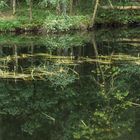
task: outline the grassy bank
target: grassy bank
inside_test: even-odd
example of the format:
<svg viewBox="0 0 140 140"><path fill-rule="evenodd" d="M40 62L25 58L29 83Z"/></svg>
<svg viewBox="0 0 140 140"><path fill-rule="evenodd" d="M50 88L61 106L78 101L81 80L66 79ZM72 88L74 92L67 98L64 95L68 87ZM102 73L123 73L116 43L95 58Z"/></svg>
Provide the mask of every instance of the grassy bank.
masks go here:
<svg viewBox="0 0 140 140"><path fill-rule="evenodd" d="M47 32L63 32L73 30L87 30L87 29L90 25L90 16L79 14L81 15L75 15L71 16L65 15L56 15L54 11L47 11L46 9L45 13L42 9L33 9L33 19L31 22L29 19L29 15L28 8L21 8L23 9L18 9L15 15L11 15L12 11L8 11L8 10L2 12L2 13L0 16L0 31L3 32L3 31L5 32L9 31L14 32L34 31Z"/></svg>
<svg viewBox="0 0 140 140"><path fill-rule="evenodd" d="M29 19L29 13L27 9L28 8L19 8L14 16L12 15L12 11L8 10L2 11L0 15L0 31L3 32L10 32L8 31L15 32L23 32L28 31L33 32L31 31L44 32L67 32L73 30L88 30L91 26L91 22L92 14L87 14L80 12L75 15L67 16L69 15L56 15L54 11L50 11L50 10L43 11L42 9L38 9L34 8L33 11L33 19L31 22ZM100 8L99 9L96 18L95 25L106 26L123 26L134 25L140 23L140 19L139 10L114 10L116 9L108 10L104 10Z"/></svg>
<svg viewBox="0 0 140 140"><path fill-rule="evenodd" d="M113 25L120 26L128 26L130 25L135 26L137 23L137 26L140 22L140 14L139 10L124 10L114 9L104 10L100 8L98 14L96 18L96 25L100 25L115 26Z"/></svg>

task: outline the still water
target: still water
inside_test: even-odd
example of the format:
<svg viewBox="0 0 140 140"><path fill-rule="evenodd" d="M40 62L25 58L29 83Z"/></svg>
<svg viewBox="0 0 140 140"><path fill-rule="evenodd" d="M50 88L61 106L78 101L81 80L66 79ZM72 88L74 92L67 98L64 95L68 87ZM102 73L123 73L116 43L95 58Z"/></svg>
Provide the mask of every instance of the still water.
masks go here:
<svg viewBox="0 0 140 140"><path fill-rule="evenodd" d="M0 37L0 140L84 140L140 140L140 60L139 56L140 50L140 28L132 28L130 29L104 29L86 33L75 33L56 35L40 35L24 34L20 35L10 34L1 34Z"/></svg>

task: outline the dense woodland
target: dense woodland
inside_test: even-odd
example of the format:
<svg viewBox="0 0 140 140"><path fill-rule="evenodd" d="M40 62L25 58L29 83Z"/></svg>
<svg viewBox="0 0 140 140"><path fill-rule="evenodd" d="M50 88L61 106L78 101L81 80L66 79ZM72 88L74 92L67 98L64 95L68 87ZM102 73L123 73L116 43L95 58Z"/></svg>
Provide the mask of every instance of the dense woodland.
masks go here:
<svg viewBox="0 0 140 140"><path fill-rule="evenodd" d="M78 29L79 30L86 30L94 26L95 25L100 25L104 26L107 25L112 26L116 25L114 26L120 25L118 26L127 25L134 25L139 24L140 17L139 14L140 4L138 0L121 0L117 1L111 0L59 0L39 0L35 1L31 0L20 0L22 1L16 0L1 0L0 3L0 20L1 18L0 25L0 29L1 31L6 30L10 30L12 31L17 29L30 30L45 30L48 32L65 31Z"/></svg>
<svg viewBox="0 0 140 140"><path fill-rule="evenodd" d="M0 0L0 140L93 140L140 140L140 84L140 32L139 28L140 22L140 0Z"/></svg>

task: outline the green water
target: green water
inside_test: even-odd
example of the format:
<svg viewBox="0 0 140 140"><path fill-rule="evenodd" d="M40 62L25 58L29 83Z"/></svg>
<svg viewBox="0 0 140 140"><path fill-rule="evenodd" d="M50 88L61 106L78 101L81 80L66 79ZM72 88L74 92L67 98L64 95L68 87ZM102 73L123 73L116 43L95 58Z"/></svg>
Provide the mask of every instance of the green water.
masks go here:
<svg viewBox="0 0 140 140"><path fill-rule="evenodd" d="M26 34L22 35L8 34L1 34L0 37L0 140L84 140L140 140L140 60L139 56L140 48L140 33L139 28L134 28L132 29L104 29L86 33L75 33L56 35L38 35Z"/></svg>

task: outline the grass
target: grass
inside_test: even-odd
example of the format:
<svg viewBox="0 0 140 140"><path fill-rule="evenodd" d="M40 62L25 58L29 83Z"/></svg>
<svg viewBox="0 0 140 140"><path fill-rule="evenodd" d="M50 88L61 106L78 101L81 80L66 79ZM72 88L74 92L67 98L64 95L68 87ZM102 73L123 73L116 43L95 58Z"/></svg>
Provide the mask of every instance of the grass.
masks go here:
<svg viewBox="0 0 140 140"><path fill-rule="evenodd" d="M60 32L67 31L75 29L78 30L87 29L89 25L89 21L90 21L89 17L84 15L72 16L66 16L60 15L62 16L58 16L53 12L55 11L49 10L51 11L45 10L45 12L44 13L44 9L34 8L33 11L33 19L31 22L29 19L29 12L27 7L22 7L18 9L17 9L15 16L11 15L12 11L8 9L4 10L0 16L0 31L16 31L21 30L25 31L38 30L43 30L49 32Z"/></svg>
<svg viewBox="0 0 140 140"><path fill-rule="evenodd" d="M124 25L128 25L132 24L131 25L135 23L139 23L140 21L140 19L139 10L106 10L100 9L97 16L96 20L96 24L107 24L105 25L113 24Z"/></svg>
<svg viewBox="0 0 140 140"><path fill-rule="evenodd" d="M35 30L42 32L44 31L48 33L49 32L66 32L72 30L86 30L90 27L92 14L93 10L92 11L90 7L89 9L91 10L84 10L80 9L76 11L77 15L66 16L62 15L60 16L56 15L55 10L49 9L50 10L43 9L36 7L33 8L33 19L31 22L29 19L29 14L28 7L24 6L17 8L17 12L14 16L10 13L12 13L11 9L6 9L0 12L0 31L37 31ZM140 19L139 10L104 10L100 8L99 7L98 12L98 13L96 17L96 25L111 25L115 24L120 26L125 25L131 24L138 23L140 22ZM87 12L82 12L85 11Z"/></svg>

